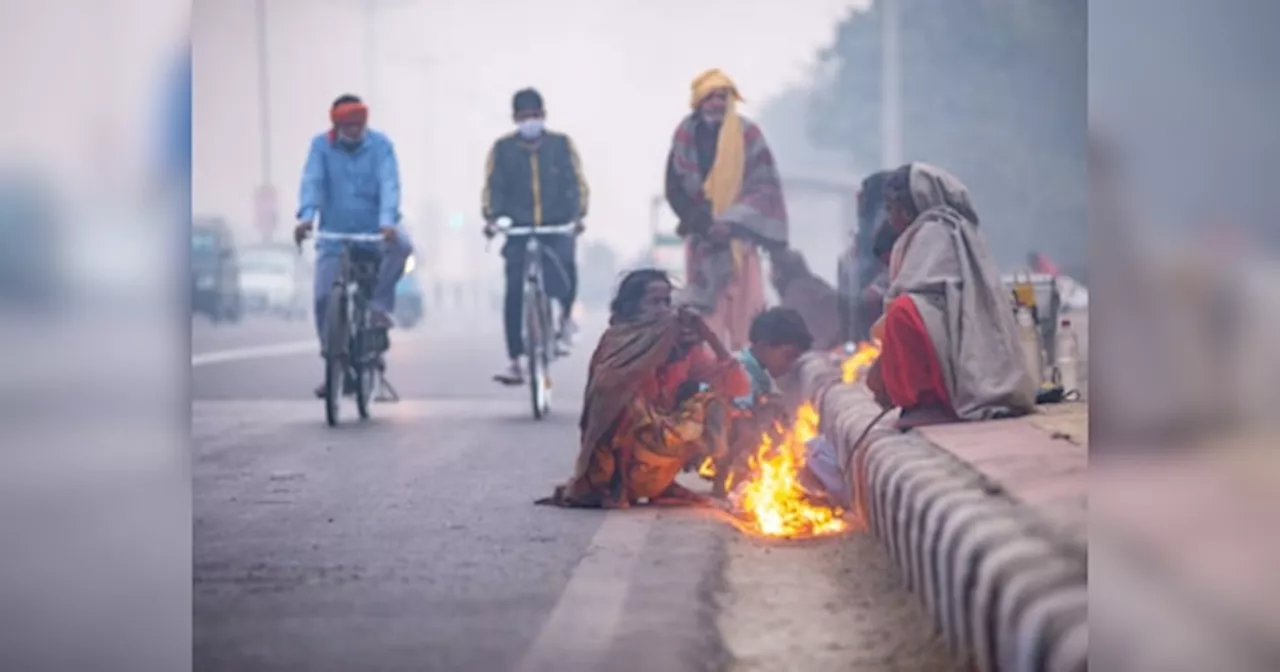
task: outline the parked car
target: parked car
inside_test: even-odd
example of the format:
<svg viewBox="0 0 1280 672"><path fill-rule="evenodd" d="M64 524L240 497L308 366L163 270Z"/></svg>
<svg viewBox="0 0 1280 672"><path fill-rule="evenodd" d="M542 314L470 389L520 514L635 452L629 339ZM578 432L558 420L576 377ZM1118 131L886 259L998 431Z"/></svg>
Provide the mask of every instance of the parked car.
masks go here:
<svg viewBox="0 0 1280 672"><path fill-rule="evenodd" d="M424 315L424 303L420 285L415 271L415 260L411 255L406 261L406 270L396 287L395 319L399 327L409 329L419 323Z"/></svg>
<svg viewBox="0 0 1280 672"><path fill-rule="evenodd" d="M246 312L254 314L268 314L295 320L305 318L308 313L307 307L309 264L298 252L296 247L286 244L265 244L245 248L239 252L241 302Z"/></svg>
<svg viewBox="0 0 1280 672"><path fill-rule="evenodd" d="M34 306L49 306L58 298L61 281L59 277L66 245L63 234L65 223L62 210L50 185L35 177L17 174L0 174L0 232L4 237L4 244L0 246L0 301L13 301Z"/></svg>
<svg viewBox="0 0 1280 672"><path fill-rule="evenodd" d="M238 261L230 229L225 220L218 217L199 217L193 221L191 238L192 312L206 315L215 322L237 322L241 316L240 294Z"/></svg>

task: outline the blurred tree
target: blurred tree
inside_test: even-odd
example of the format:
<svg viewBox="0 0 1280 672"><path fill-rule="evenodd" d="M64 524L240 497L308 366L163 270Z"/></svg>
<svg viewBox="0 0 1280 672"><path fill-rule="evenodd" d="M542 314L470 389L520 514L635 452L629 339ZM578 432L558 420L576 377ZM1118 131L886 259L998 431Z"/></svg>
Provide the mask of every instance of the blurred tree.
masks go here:
<svg viewBox="0 0 1280 672"><path fill-rule="evenodd" d="M1017 265L1032 247L1046 252L1069 268L1086 262L1087 182L1086 151L1087 110L1086 3L1082 0L899 0L903 143L906 159L930 162L954 172L971 189L993 252L1002 264ZM834 43L820 54L816 80L809 102L808 130L814 145L843 147L864 170L878 167L881 148L881 22L878 3L866 12L852 12L839 26Z"/></svg>

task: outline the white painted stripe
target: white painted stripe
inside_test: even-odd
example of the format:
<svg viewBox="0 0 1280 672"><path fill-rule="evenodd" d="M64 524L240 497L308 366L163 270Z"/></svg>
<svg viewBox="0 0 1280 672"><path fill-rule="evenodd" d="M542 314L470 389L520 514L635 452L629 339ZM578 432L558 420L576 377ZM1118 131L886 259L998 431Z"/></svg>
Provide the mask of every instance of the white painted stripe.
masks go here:
<svg viewBox="0 0 1280 672"><path fill-rule="evenodd" d="M298 354L310 352L319 357L319 344L316 339L311 340L247 347L196 354L192 356L192 366L196 367L220 363Z"/></svg>
<svg viewBox="0 0 1280 672"><path fill-rule="evenodd" d="M644 549L648 532L655 518L653 512L633 511L609 511L535 641L516 668L517 672L572 672L603 669L602 661L613 641L634 569Z"/></svg>

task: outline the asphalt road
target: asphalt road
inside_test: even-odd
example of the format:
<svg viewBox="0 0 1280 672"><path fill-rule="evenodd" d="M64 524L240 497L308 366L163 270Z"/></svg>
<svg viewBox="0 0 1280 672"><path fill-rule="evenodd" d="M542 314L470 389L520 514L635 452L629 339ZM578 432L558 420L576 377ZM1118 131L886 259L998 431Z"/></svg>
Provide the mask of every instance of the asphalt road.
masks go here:
<svg viewBox="0 0 1280 672"><path fill-rule="evenodd" d="M789 546L755 542L705 514L678 510L570 511L531 505L567 476L576 450L576 425L588 349L600 327L588 328L580 352L555 366L556 410L546 422L532 421L525 389L500 389L488 380L504 357L496 314L484 326L447 321L394 336L388 371L403 401L374 407L372 421L355 423L353 403L344 408L346 425L326 428L321 403L310 396L322 373L309 324L257 320L226 328L193 321L192 422L194 509L195 666L197 670L478 670L909 670L915 672L952 669L913 598L900 589L882 551L867 534Z"/></svg>

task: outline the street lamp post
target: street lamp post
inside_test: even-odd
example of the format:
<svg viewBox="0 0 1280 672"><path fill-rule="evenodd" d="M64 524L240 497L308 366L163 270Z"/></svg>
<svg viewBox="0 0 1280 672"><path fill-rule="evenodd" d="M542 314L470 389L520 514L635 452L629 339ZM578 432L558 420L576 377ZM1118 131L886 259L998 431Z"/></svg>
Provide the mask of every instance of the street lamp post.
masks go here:
<svg viewBox="0 0 1280 672"><path fill-rule="evenodd" d="M379 11L387 7L413 5L419 4L421 0L354 0L361 4L364 29L364 37L363 54L366 85L368 89L365 98L372 104L377 102L378 22Z"/></svg>
<svg viewBox="0 0 1280 672"><path fill-rule="evenodd" d="M270 90L266 0L256 0L257 60L259 95L260 155L260 178L259 187L255 196L255 212L258 219L258 227L264 238L269 240L274 230L278 216L274 189L272 185L272 144L270 104Z"/></svg>

